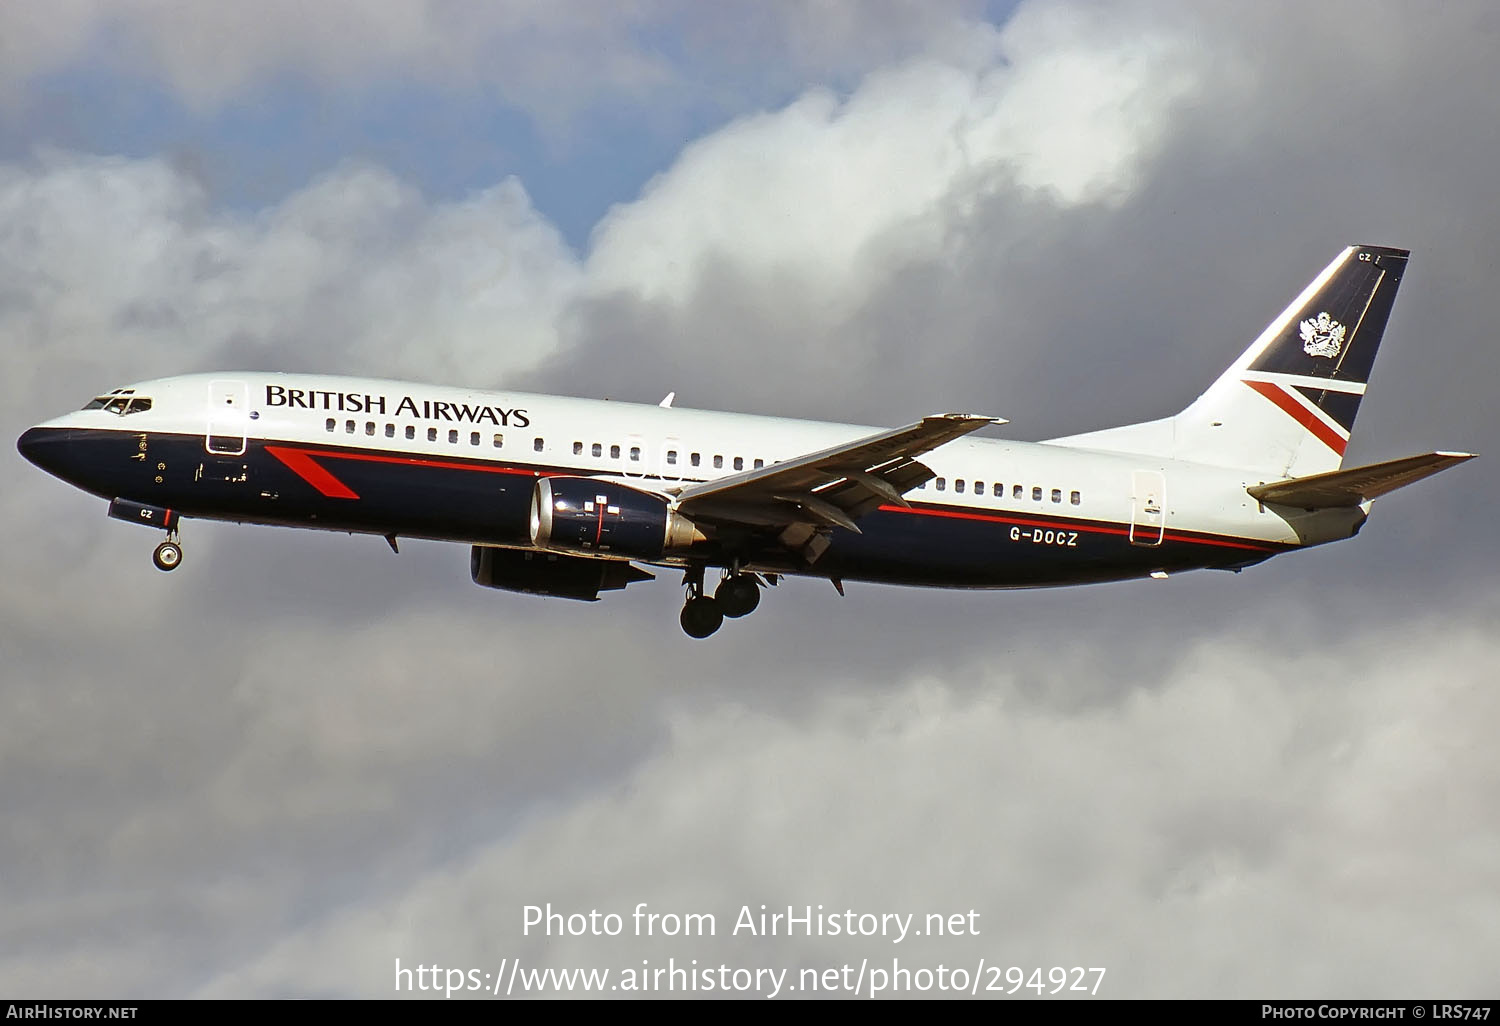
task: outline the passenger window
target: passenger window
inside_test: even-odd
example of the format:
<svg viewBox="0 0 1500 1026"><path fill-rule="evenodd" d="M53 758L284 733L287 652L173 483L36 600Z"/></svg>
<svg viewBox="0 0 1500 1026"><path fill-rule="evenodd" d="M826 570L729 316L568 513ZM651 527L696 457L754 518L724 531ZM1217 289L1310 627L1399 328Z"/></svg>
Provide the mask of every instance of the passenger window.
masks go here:
<svg viewBox="0 0 1500 1026"><path fill-rule="evenodd" d="M374 436L376 432L376 424L373 422L367 422L365 426L365 434L368 436Z"/></svg>
<svg viewBox="0 0 1500 1026"><path fill-rule="evenodd" d="M497 449L503 447L503 434L497 432L493 437L493 447Z"/></svg>
<svg viewBox="0 0 1500 1026"><path fill-rule="evenodd" d="M695 452L690 455L690 463L692 467L699 467L701 463L701 454Z"/></svg>
<svg viewBox="0 0 1500 1026"><path fill-rule="evenodd" d="M753 469L759 469L763 468L764 464L763 459L756 458L753 463Z"/></svg>
<svg viewBox="0 0 1500 1026"><path fill-rule="evenodd" d="M591 447L591 455L596 458L601 457L602 455L602 447L601 443L593 443Z"/></svg>
<svg viewBox="0 0 1500 1026"><path fill-rule="evenodd" d="M997 482L993 484L992 492L995 497L1003 499L1005 492L1004 487L1002 483Z"/></svg>
<svg viewBox="0 0 1500 1026"><path fill-rule="evenodd" d="M1076 506L1081 504L1081 495L1079 491L1075 490L1070 493L1070 503Z"/></svg>
<svg viewBox="0 0 1500 1026"><path fill-rule="evenodd" d="M458 431L455 429L450 429L448 433L448 442L455 445L458 441Z"/></svg>
<svg viewBox="0 0 1500 1026"><path fill-rule="evenodd" d="M356 429L355 421L347 420L345 426L346 434L354 434Z"/></svg>
<svg viewBox="0 0 1500 1026"><path fill-rule="evenodd" d="M336 425L336 420L333 418L328 418L325 425L328 432L334 432Z"/></svg>
<svg viewBox="0 0 1500 1026"><path fill-rule="evenodd" d="M977 495L983 495L985 492L985 486L983 481L974 481L974 493Z"/></svg>
<svg viewBox="0 0 1500 1026"><path fill-rule="evenodd" d="M641 457L641 451L640 447L632 446L630 450L630 461L639 462Z"/></svg>
<svg viewBox="0 0 1500 1026"><path fill-rule="evenodd" d="M615 444L610 446L610 458L617 460L620 458L621 451L619 445Z"/></svg>
<svg viewBox="0 0 1500 1026"><path fill-rule="evenodd" d="M471 446L478 446L480 443L481 437L479 432L475 431L470 434L470 442Z"/></svg>
<svg viewBox="0 0 1500 1026"><path fill-rule="evenodd" d="M1039 486L1033 486L1032 493L1032 501L1042 501L1042 488Z"/></svg>
<svg viewBox="0 0 1500 1026"><path fill-rule="evenodd" d="M1061 490L1055 488L1051 490L1051 501L1054 503L1061 503L1062 494Z"/></svg>
<svg viewBox="0 0 1500 1026"><path fill-rule="evenodd" d="M719 469L723 467L723 455L714 455L713 462L714 468Z"/></svg>
<svg viewBox="0 0 1500 1026"><path fill-rule="evenodd" d="M1014 500L1019 500L1023 498L1023 486L1017 483L1013 488L1012 496Z"/></svg>
<svg viewBox="0 0 1500 1026"><path fill-rule="evenodd" d="M387 423L385 426L385 436L388 438L395 438L395 425L391 423Z"/></svg>
<svg viewBox="0 0 1500 1026"><path fill-rule="evenodd" d="M946 482L944 478L938 477L935 483L936 490L943 491L946 489Z"/></svg>
<svg viewBox="0 0 1500 1026"><path fill-rule="evenodd" d="M736 456L733 461L733 468L737 471L742 470L744 465L744 461L742 457Z"/></svg>
<svg viewBox="0 0 1500 1026"><path fill-rule="evenodd" d="M405 429L405 438L412 441L415 437L415 427L411 425L407 425Z"/></svg>
<svg viewBox="0 0 1500 1026"><path fill-rule="evenodd" d="M438 435L438 430L434 427L429 427L427 434L427 438L429 442L433 442L437 441Z"/></svg>
<svg viewBox="0 0 1500 1026"><path fill-rule="evenodd" d="M583 444L580 440L573 443L573 456L581 455L583 451Z"/></svg>
<svg viewBox="0 0 1500 1026"><path fill-rule="evenodd" d="M677 461L677 454L676 450L668 450L666 459L667 465L676 465Z"/></svg>
<svg viewBox="0 0 1500 1026"><path fill-rule="evenodd" d="M955 493L964 493L966 484L964 479L955 479L954 486Z"/></svg>
<svg viewBox="0 0 1500 1026"><path fill-rule="evenodd" d="M544 451L544 440L541 436L534 438L534 451L539 452Z"/></svg>

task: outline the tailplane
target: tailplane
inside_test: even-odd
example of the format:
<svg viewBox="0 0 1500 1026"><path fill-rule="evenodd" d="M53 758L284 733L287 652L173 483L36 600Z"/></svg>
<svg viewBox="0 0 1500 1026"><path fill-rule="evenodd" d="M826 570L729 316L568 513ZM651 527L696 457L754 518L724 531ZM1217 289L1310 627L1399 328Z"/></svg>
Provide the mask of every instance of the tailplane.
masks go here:
<svg viewBox="0 0 1500 1026"><path fill-rule="evenodd" d="M1397 489L1416 482L1473 458L1475 454L1439 451L1432 453L1295 479L1251 486L1247 490L1251 496L1262 502L1302 508L1308 510L1345 508L1359 506Z"/></svg>
<svg viewBox="0 0 1500 1026"><path fill-rule="evenodd" d="M1164 420L1051 440L1051 444L1118 452L1128 452L1240 468L1272 478L1306 477L1339 469L1409 255L1407 250L1373 246L1350 246L1325 268L1209 389L1180 414Z"/></svg>

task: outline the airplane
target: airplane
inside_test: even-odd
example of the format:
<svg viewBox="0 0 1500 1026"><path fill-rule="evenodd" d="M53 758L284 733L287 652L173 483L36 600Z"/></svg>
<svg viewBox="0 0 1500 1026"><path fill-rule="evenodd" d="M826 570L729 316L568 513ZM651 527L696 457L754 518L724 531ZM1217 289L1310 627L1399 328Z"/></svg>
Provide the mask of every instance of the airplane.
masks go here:
<svg viewBox="0 0 1500 1026"><path fill-rule="evenodd" d="M109 502L109 516L167 532L152 559L162 571L181 564L179 526L193 518L382 535L394 551L401 536L471 545L471 578L485 588L587 601L654 577L646 566L683 572L682 629L700 639L756 609L763 592L786 576L824 578L843 593L845 581L969 589L1020 588L1150 578L1201 568L1239 571L1278 554L1353 537L1378 497L1474 457L1469 453L1440 451L1344 470L1342 460L1410 252L1404 249L1358 245L1346 247L1191 405L1168 418L1032 443L973 435L1004 420L970 414L938 414L892 429L677 408L672 394L654 405L322 375L234 372L169 377L117 388L22 434L17 448L34 465ZM711 596L704 582L710 568L721 576Z"/></svg>

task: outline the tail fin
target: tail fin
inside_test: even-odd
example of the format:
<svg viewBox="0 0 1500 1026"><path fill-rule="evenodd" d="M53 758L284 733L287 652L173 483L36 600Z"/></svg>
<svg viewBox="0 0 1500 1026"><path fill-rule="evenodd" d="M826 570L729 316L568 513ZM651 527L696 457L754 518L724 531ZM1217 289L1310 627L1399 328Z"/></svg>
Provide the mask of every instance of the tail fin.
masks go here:
<svg viewBox="0 0 1500 1026"><path fill-rule="evenodd" d="M1339 469L1410 251L1376 246L1350 246L1325 268L1208 390L1177 416L1160 421L1054 440L1054 444L1148 454L1252 470L1274 478L1300 477Z"/></svg>

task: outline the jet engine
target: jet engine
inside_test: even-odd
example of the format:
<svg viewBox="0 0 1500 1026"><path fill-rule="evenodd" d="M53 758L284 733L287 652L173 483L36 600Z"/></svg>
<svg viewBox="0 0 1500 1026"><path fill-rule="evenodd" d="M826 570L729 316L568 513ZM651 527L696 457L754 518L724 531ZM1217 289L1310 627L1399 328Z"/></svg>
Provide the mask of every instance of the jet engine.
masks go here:
<svg viewBox="0 0 1500 1026"><path fill-rule="evenodd" d="M669 551L680 551L707 539L695 523L670 508L669 500L657 494L595 478L553 477L539 479L533 497L530 521L530 540L537 548L586 555L656 561Z"/></svg>
<svg viewBox="0 0 1500 1026"><path fill-rule="evenodd" d="M653 575L624 561L568 556L545 552L473 546L471 550L471 577L480 586L522 593L597 602L600 591L620 590L632 582L653 579Z"/></svg>

